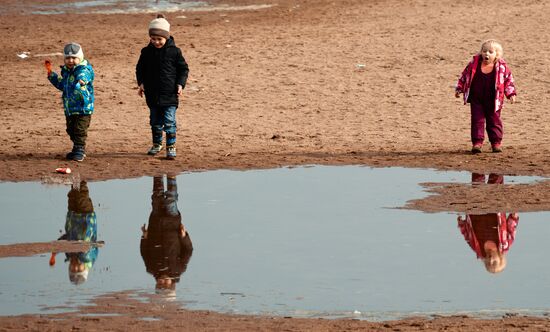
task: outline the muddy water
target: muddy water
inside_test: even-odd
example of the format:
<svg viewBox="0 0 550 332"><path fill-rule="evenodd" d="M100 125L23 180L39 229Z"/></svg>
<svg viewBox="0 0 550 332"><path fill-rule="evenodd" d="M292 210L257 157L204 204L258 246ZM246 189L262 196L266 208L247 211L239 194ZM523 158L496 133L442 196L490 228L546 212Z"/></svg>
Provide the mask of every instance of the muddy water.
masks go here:
<svg viewBox="0 0 550 332"><path fill-rule="evenodd" d="M394 168L316 167L241 172L223 171L181 174L174 178L146 178L85 183L76 186L33 183L0 183L0 210L2 214L0 244L50 241L62 237L87 241L105 241L105 245L94 252L55 255L55 264L50 266L51 253L23 258L0 259L0 315L66 311L96 295L111 291L132 290L155 292L190 309L206 309L224 312L270 314L300 317L351 317L374 320L389 319L415 314L481 313L489 316L512 312L543 314L549 310L550 268L546 262L550 232L549 213L520 213L515 236L506 253L507 265L500 274L489 273L457 226L457 215L452 213L427 214L415 211L392 209L425 195L418 182L471 182L471 173ZM168 275L175 284L175 290L155 291L155 275ZM504 177L505 183L522 183L536 180L528 177ZM84 271L70 271L78 259ZM184 241L180 236L180 223L187 232ZM144 223L148 234L145 242L141 228ZM515 211L496 211L507 217Z"/></svg>
<svg viewBox="0 0 550 332"><path fill-rule="evenodd" d="M0 6L0 15L7 15L15 13L23 14L46 15L75 14L110 14L165 13L206 12L214 11L225 12L263 10L275 6L275 4L266 3L262 4L233 6L227 5L212 5L207 1L187 1L183 0L179 1L165 0L103 0L75 1L67 0L54 3L45 3L42 1L27 1L15 4ZM178 16L179 20L186 16Z"/></svg>

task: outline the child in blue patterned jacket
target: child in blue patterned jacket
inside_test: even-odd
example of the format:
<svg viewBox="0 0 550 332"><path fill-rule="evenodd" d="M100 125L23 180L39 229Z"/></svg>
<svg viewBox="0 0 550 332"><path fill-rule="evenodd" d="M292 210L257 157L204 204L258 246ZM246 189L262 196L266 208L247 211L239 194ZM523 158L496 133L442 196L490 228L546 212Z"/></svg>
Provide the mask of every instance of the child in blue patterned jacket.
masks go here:
<svg viewBox="0 0 550 332"><path fill-rule="evenodd" d="M64 46L64 64L61 68L61 74L59 75L51 70L51 61L46 60L46 68L48 72L48 80L58 89L62 91L62 99L66 120L66 130L73 144L73 150L66 155L67 160L82 161L85 157L85 148L88 129L91 121L91 117L94 111L94 90L93 86L94 74L92 66L88 61L84 59L82 48L79 44L72 42Z"/></svg>

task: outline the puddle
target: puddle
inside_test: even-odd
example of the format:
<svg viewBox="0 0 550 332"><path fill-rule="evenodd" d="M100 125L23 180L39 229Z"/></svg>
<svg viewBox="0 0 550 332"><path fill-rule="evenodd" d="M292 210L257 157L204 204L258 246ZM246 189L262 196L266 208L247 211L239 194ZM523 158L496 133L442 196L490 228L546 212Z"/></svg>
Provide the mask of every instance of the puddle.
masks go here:
<svg viewBox="0 0 550 332"><path fill-rule="evenodd" d="M480 313L484 316L497 316L505 313L544 314L550 311L546 298L550 297L550 268L546 262L550 232L550 212L520 213L516 236L507 253L507 264L503 273L490 274L457 225L457 214L423 212L391 208L404 206L407 201L426 196L418 182L444 182L471 183L472 174L465 172L440 172L419 169L316 166L255 171L216 171L182 174L171 180L150 177L87 183L88 195L67 185L45 185L38 183L0 183L0 207L3 230L0 236L0 244L53 241L66 234L85 241L105 241L95 253L73 254L56 253L56 263L50 266L51 253L30 257L0 259L0 297L0 315L66 311L99 295L115 291L133 290L159 294L189 309L204 309L230 313L265 314L299 317L352 318L374 320L393 319L413 315ZM158 290L152 273L175 277L174 289ZM528 183L538 179L531 177L505 177L506 183ZM83 260L83 271L71 271L71 258ZM187 233L186 241L180 240L179 215ZM143 245L141 226L146 224L149 245ZM87 228L66 226L66 220L81 220L69 225L88 224ZM157 287L172 288L163 283Z"/></svg>
<svg viewBox="0 0 550 332"><path fill-rule="evenodd" d="M44 3L20 4L0 9L0 14L7 14L16 10L24 14L52 15L67 14L123 14L146 13L155 13L162 12L166 13L182 11L191 8L208 6L207 2L203 1L176 1L160 0L156 1L128 0L105 0L75 1L67 0L52 4Z"/></svg>
<svg viewBox="0 0 550 332"><path fill-rule="evenodd" d="M0 7L0 15L7 15L11 13L42 15L79 14L126 14L149 13L196 12L207 12L218 11L223 12L246 11L252 11L266 9L275 6L271 4L244 5L238 6L223 5L215 6L211 5L206 1L187 1L183 0L179 1L169 0L97 0L83 1L65 0L54 3L46 3L42 2L32 3L25 2L8 6Z"/></svg>
<svg viewBox="0 0 550 332"><path fill-rule="evenodd" d="M92 313L88 314L79 314L80 317L113 317L122 316L119 314L109 314L95 313Z"/></svg>
<svg viewBox="0 0 550 332"><path fill-rule="evenodd" d="M146 321L161 321L161 319L153 317L142 317L141 320Z"/></svg>

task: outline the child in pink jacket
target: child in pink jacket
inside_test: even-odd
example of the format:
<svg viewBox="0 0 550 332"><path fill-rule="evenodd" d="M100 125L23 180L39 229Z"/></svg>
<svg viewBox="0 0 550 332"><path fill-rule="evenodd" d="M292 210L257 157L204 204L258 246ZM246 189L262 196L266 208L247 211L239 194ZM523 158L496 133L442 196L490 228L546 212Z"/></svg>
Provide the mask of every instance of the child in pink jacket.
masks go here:
<svg viewBox="0 0 550 332"><path fill-rule="evenodd" d="M516 91L512 74L508 66L502 57L503 53L501 44L494 40L487 40L481 45L481 49L467 65L457 83L454 97L459 98L462 92L465 104L470 102L471 110L471 126L472 154L481 153L484 139L485 125L493 152L502 152L501 144L503 136L503 126L501 118L501 112L505 95L513 104L516 100Z"/></svg>

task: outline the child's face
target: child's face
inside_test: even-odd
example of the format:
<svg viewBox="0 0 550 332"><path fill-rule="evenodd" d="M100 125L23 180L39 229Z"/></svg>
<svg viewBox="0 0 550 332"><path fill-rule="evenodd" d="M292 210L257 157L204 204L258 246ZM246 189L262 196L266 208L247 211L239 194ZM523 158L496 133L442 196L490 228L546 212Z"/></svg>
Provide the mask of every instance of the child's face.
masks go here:
<svg viewBox="0 0 550 332"><path fill-rule="evenodd" d="M484 62L487 63L493 63L495 62L497 53L495 48L493 46L489 45L484 47L483 48L481 52L482 57Z"/></svg>
<svg viewBox="0 0 550 332"><path fill-rule="evenodd" d="M150 37L150 42L157 48L162 48L165 44L167 40L167 39L161 36L153 35L151 36Z"/></svg>
<svg viewBox="0 0 550 332"><path fill-rule="evenodd" d="M487 252L487 256L484 259L487 270L492 273L499 272L503 269L505 263L504 261L504 257L497 252L496 250L494 251Z"/></svg>
<svg viewBox="0 0 550 332"><path fill-rule="evenodd" d="M171 288L173 284L173 280L171 278L164 276L160 276L156 281L156 289L169 289Z"/></svg>
<svg viewBox="0 0 550 332"><path fill-rule="evenodd" d="M484 247L486 254L484 261L485 265L488 271L493 273L501 271L504 267L505 263L504 256L499 253L497 245L494 241L487 241L484 243Z"/></svg>
<svg viewBox="0 0 550 332"><path fill-rule="evenodd" d="M81 62L79 57L65 57L64 62L67 68L71 69L76 66Z"/></svg>
<svg viewBox="0 0 550 332"><path fill-rule="evenodd" d="M70 272L76 273L83 272L85 269L85 264L81 262L77 259L75 258L74 260L72 257L69 263L69 268Z"/></svg>

